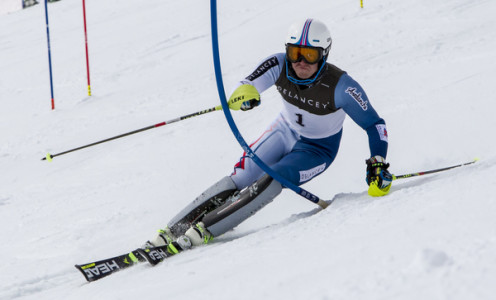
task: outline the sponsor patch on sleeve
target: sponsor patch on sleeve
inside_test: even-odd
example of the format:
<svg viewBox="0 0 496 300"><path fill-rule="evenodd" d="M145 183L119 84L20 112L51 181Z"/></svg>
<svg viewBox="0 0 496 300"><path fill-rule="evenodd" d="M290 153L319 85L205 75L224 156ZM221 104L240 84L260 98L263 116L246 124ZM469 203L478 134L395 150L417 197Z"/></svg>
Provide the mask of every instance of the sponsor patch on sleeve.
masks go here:
<svg viewBox="0 0 496 300"><path fill-rule="evenodd" d="M261 64L260 65L253 73L249 75L246 79L252 81L261 76L273 67L277 66L279 64L278 60L276 56L275 56L268 59Z"/></svg>
<svg viewBox="0 0 496 300"><path fill-rule="evenodd" d="M366 111L368 108L368 101L364 100L362 96L362 93L358 91L358 88L354 87L348 87L345 92L351 96L358 104L362 109L362 110Z"/></svg>
<svg viewBox="0 0 496 300"><path fill-rule="evenodd" d="M376 127L378 131L380 139L385 142L388 142L388 135L386 125L382 124L377 124Z"/></svg>

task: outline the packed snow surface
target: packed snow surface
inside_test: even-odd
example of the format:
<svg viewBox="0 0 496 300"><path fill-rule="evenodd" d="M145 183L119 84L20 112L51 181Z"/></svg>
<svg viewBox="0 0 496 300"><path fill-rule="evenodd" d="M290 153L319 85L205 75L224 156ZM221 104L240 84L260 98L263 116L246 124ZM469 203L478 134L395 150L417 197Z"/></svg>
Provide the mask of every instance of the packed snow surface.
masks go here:
<svg viewBox="0 0 496 300"><path fill-rule="evenodd" d="M1 0L0 3L0 16L6 14L7 14L18 11L23 9L23 0Z"/></svg>
<svg viewBox="0 0 496 300"><path fill-rule="evenodd" d="M80 0L65 0L48 4L53 74L55 110L52 111L44 4L0 16L0 258L0 299L299 299L494 299L496 292L496 172L494 97L496 58L496 2L487 0L431 0L377 1L344 1L288 0L218 1L220 51L226 93L230 93L236 81L250 74L263 58L284 50L285 35L291 22L311 16L327 23L334 39L329 61L346 71L365 88L372 104L388 124L390 171L397 175L451 166L481 158L475 164L439 173L395 181L389 195L375 199L366 194L364 161L369 155L366 133L350 119L346 120L339 156L329 170L303 187L322 198L336 201L325 211L287 189L275 201L234 230L215 239L213 243L178 255L153 268L144 264L89 284L73 266L121 254L140 246L181 209L222 176L229 175L242 152L221 112L214 112L54 158L52 162L40 160L48 153L54 154L219 105L212 60L209 1L148 1L87 0L86 7L92 96L88 96L82 6ZM248 143L257 138L282 107L274 87L262 95L262 105L249 112L233 112L236 123Z"/></svg>

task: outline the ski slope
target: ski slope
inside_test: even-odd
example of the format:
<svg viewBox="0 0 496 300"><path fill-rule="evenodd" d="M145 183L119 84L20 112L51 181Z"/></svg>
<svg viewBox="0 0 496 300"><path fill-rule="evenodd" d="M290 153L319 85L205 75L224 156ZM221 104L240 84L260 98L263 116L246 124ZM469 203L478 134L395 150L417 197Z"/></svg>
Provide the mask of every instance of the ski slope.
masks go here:
<svg viewBox="0 0 496 300"><path fill-rule="evenodd" d="M496 139L492 89L496 79L496 31L496 2L487 0L405 0L365 1L362 10L359 1L300 1L288 0L218 1L220 50L226 93L268 55L283 51L287 27L295 20L312 16L327 23L334 40L329 61L345 70L364 87L374 107L388 124L390 171L396 175L450 166L480 158L476 164L440 173L395 181L389 196L371 199L366 192L364 161L369 155L366 133L348 118L345 123L340 153L328 171L303 187L322 198L336 200L326 211L288 190L256 215L209 245L178 255L153 268L143 264L88 285L74 265L125 253L143 244L176 213L218 179L230 173L242 152L220 111L214 112L55 158L52 162L40 161L48 152L53 154L218 105L211 47L209 1L122 1L112 0L86 1L92 96L87 95L85 50L81 0L66 0L49 4L50 31L54 86L55 110L51 109L44 5L0 16L0 258L0 299L213 299L494 299L496 292ZM277 91L271 89L262 95L262 105L249 112L232 112L245 140L255 140L282 107Z"/></svg>
<svg viewBox="0 0 496 300"><path fill-rule="evenodd" d="M0 16L6 14L7 14L18 11L23 9L23 0L2 0L0 4Z"/></svg>

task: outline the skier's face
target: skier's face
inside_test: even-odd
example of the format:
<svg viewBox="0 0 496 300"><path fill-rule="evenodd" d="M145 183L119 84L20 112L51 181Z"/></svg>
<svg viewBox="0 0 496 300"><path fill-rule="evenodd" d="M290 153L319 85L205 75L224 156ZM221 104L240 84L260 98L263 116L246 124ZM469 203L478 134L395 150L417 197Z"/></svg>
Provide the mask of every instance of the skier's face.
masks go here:
<svg viewBox="0 0 496 300"><path fill-rule="evenodd" d="M301 79L308 79L312 77L317 71L318 67L318 63L310 64L307 63L303 60L300 61L295 63L292 63L292 66L297 76Z"/></svg>

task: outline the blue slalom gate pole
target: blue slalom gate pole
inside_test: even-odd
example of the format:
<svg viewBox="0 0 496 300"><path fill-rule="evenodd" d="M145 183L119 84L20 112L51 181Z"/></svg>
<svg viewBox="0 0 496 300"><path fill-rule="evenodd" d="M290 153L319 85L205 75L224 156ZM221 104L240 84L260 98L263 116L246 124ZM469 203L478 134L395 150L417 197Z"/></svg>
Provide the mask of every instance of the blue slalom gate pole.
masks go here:
<svg viewBox="0 0 496 300"><path fill-rule="evenodd" d="M48 12L47 5L48 0L45 0L45 11L46 19L47 39L48 52L49 68L50 81L51 97L51 105L53 111L55 108L54 98L53 85L52 72L51 53L50 41L49 28Z"/></svg>
<svg viewBox="0 0 496 300"><path fill-rule="evenodd" d="M234 135L241 146L250 158L266 173L284 186L292 190L303 197L317 204L323 208L326 208L329 204L323 200L311 193L298 186L294 185L269 167L253 152L240 133L232 117L227 101L223 84L218 42L217 21L217 15L216 0L211 0L211 28L212 40L213 56L216 79L218 92L224 113L228 123Z"/></svg>

